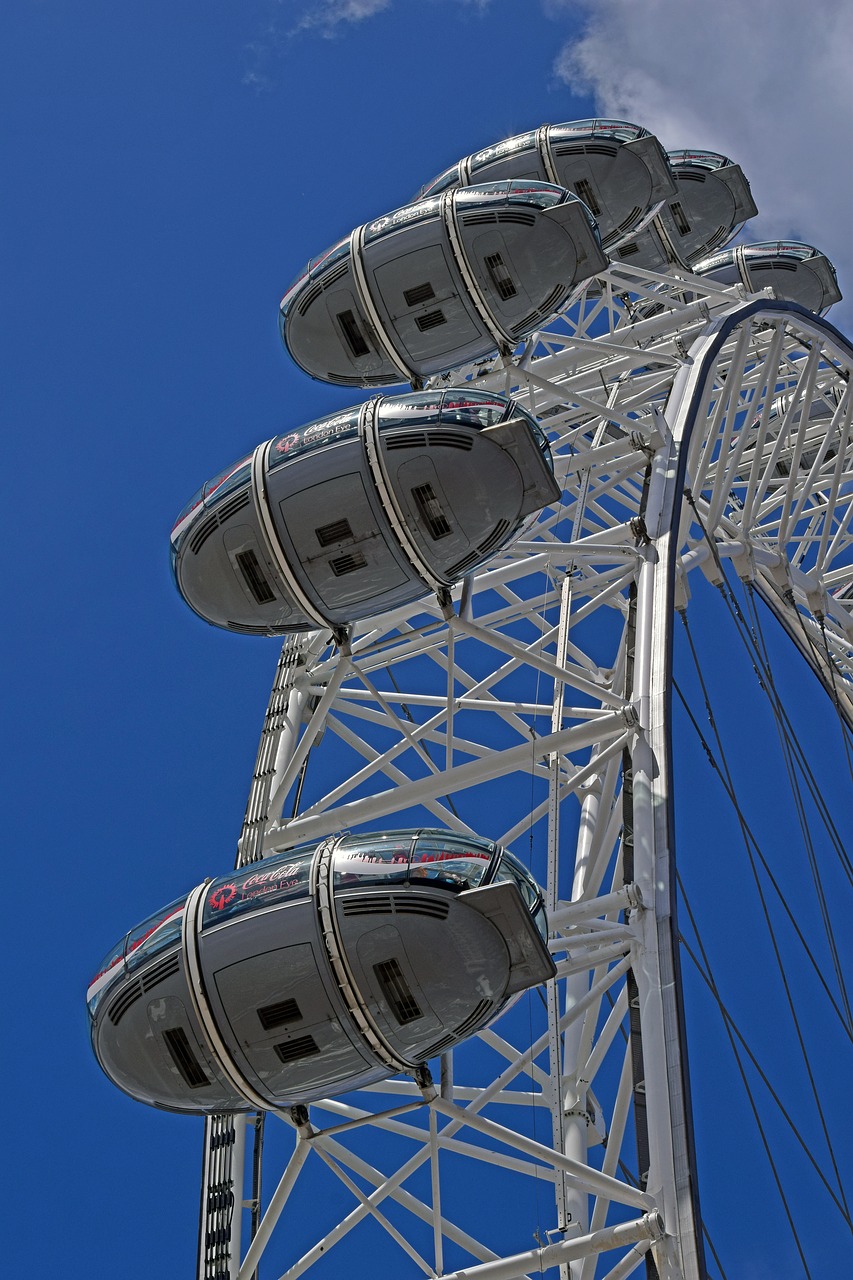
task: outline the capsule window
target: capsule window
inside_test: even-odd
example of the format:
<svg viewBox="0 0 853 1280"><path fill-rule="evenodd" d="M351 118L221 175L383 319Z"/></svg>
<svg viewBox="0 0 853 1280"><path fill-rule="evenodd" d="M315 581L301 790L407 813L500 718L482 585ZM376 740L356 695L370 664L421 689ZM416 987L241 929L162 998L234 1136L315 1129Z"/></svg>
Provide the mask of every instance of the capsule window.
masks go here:
<svg viewBox="0 0 853 1280"><path fill-rule="evenodd" d="M408 306L414 306L429 300L435 296L435 292L433 287L429 281L404 291L404 298Z"/></svg>
<svg viewBox="0 0 853 1280"><path fill-rule="evenodd" d="M275 600L275 594L263 573L262 569L254 550L249 549L235 554L235 560L253 597L258 604L266 604Z"/></svg>
<svg viewBox="0 0 853 1280"><path fill-rule="evenodd" d="M170 1055L181 1076L190 1088L201 1088L210 1084L209 1080L193 1051L185 1031L180 1026L164 1031L163 1038Z"/></svg>
<svg viewBox="0 0 853 1280"><path fill-rule="evenodd" d="M683 236L690 232L691 226L688 220L682 205L679 201L675 201L669 206L679 234Z"/></svg>
<svg viewBox="0 0 853 1280"><path fill-rule="evenodd" d="M591 184L588 179L582 178L577 181L574 188L577 195L587 206L594 215L598 216L602 210L597 200Z"/></svg>
<svg viewBox="0 0 853 1280"><path fill-rule="evenodd" d="M451 528L442 510L438 499L431 485L427 483L416 487L412 491L412 496L417 506L418 511L428 530L433 540L438 540L451 534Z"/></svg>
<svg viewBox="0 0 853 1280"><path fill-rule="evenodd" d="M429 833L419 836L412 856L411 877L412 882L428 880L455 891L477 888L492 864L492 845L477 841L469 841L446 834Z"/></svg>
<svg viewBox="0 0 853 1280"><path fill-rule="evenodd" d="M485 264L494 285L501 299L506 301L517 295L517 289L504 263L500 252L485 257Z"/></svg>
<svg viewBox="0 0 853 1280"><path fill-rule="evenodd" d="M353 356L360 357L369 353L369 347L359 327L354 313L351 309L337 314L337 318L346 342Z"/></svg>
<svg viewBox="0 0 853 1280"><path fill-rule="evenodd" d="M383 994L397 1022L404 1026L422 1017L421 1011L398 962L394 957L373 966L375 974Z"/></svg>

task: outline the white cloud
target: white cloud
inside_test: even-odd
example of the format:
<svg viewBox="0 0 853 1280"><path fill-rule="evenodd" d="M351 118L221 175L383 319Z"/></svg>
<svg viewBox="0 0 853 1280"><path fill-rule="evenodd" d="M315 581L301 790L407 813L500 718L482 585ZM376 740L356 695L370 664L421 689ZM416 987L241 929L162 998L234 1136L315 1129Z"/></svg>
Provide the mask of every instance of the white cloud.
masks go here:
<svg viewBox="0 0 853 1280"><path fill-rule="evenodd" d="M334 35L342 25L359 23L390 7L394 0L322 0L307 10L298 21L291 34L308 29L315 29L328 36Z"/></svg>
<svg viewBox="0 0 853 1280"><path fill-rule="evenodd" d="M760 215L746 228L750 239L795 237L826 251L838 269L840 286L853 297L853 248L850 244L850 210L853 205L853 171L850 132L853 125L853 77L849 74L853 41L853 7L848 0L828 0L804 5L798 0L714 0L548 0L550 14L586 12L584 35L562 49L555 64L558 77L574 89L593 93L599 113L633 120L653 130L668 149L689 146L721 151L741 164L751 184ZM838 321L853 308L843 304L832 314Z"/></svg>

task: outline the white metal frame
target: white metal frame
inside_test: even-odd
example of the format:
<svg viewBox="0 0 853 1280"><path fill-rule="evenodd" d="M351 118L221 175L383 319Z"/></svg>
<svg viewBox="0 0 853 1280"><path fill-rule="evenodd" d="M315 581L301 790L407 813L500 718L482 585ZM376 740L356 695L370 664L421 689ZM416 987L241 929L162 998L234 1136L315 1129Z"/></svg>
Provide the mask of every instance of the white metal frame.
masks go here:
<svg viewBox="0 0 853 1280"><path fill-rule="evenodd" d="M199 1275L248 1278L265 1252L278 1273L293 1279L329 1257L337 1270L362 1221L376 1222L407 1257L406 1274L460 1276L444 1259L462 1250L465 1277L496 1280L557 1268L578 1280L623 1280L651 1257L659 1276L697 1280L704 1274L674 924L674 863L669 750L672 617L689 603L688 573L697 568L715 580L727 558L773 607L849 719L853 719L853 464L849 346L825 321L771 298L620 266L588 285L561 318L514 355L444 378L510 393L539 415L550 437L564 500L441 605L435 598L364 622L337 648L325 632L287 640L264 727L241 847L244 861L346 828L423 824L481 833L534 855L534 872L546 883L557 975L532 1035L514 1041L503 1020L478 1036L479 1056L445 1055L437 1081L399 1079L281 1116L293 1130L293 1150L247 1252L204 1249L204 1212ZM465 1220L441 1187L449 1158L553 1186L554 1216L536 1250L528 1247L535 1224L520 1223L514 1252L493 1249L485 1222ZM346 1189L352 1207L302 1252L272 1252L292 1194L319 1160ZM407 1141L414 1152L388 1172L349 1140L369 1129ZM428 1251L388 1215L389 1204L430 1228ZM219 1190L230 1181L235 1224L244 1192L236 1167L216 1173ZM550 1141L532 1137L531 1112L550 1114ZM428 1195L405 1185L422 1167L430 1170ZM828 409L817 423L810 414L815 401ZM207 1125L208 1155L218 1123Z"/></svg>

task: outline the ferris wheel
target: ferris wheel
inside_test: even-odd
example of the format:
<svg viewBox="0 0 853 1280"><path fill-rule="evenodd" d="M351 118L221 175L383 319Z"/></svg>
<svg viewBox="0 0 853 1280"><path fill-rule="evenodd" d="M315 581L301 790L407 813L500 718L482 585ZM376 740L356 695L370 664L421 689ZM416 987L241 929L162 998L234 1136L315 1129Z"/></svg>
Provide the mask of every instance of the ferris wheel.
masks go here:
<svg viewBox="0 0 853 1280"><path fill-rule="evenodd" d="M284 299L282 335L302 367L340 383L380 386L405 377L413 392L374 400L269 443L206 487L175 526L178 585L195 610L232 630L286 633L263 727L234 873L196 891L143 937L180 938L199 1038L167 1028L172 1074L197 1090L218 1070L236 1103L206 1112L198 1280L248 1280L266 1257L274 1275L334 1274L390 1244L396 1273L494 1280L556 1270L577 1280L620 1280L640 1270L673 1280L707 1275L694 1141L678 935L672 744L674 629L689 612L691 574L720 583L729 569L778 618L827 690L844 725L853 726L853 348L819 313L838 297L831 266L809 245L721 246L756 209L738 166L709 152L663 153L647 132L618 121L539 130L462 161L423 190L422 200L359 230L313 262ZM304 1083L274 1106L263 1070L251 1075L234 1015L226 1035L199 938L227 935L223 921L244 899L269 920L296 883L315 906L335 983L363 1057L339 1073L289 988L266 993L264 1042ZM342 481L321 459L350 442L377 492L396 555L393 575L374 574L361 597L352 585L371 557ZM509 459L522 477L517 503L475 534L458 515L459 493L476 492ZM323 581L293 531L309 507L289 484L301 455L312 467L309 504L327 568ZM130 1002L179 969L159 951L103 1009L130 1026ZM402 282L397 311L375 281L394 272L401 235L420 236L407 250L430 279ZM476 970L480 1000L451 1018L440 1003L455 977ZM208 552L233 566L230 596L210 605ZM449 926L464 901L486 925L468 950ZM485 962L494 929L511 953L501 995ZM434 335L457 324L467 364L449 360ZM448 260L467 290L466 313L436 275ZM118 964L103 966L97 1000L129 959L126 941ZM521 282L517 264L544 257L549 269ZM547 246L528 253L513 232ZM321 1061L335 1087L316 1086Z"/></svg>

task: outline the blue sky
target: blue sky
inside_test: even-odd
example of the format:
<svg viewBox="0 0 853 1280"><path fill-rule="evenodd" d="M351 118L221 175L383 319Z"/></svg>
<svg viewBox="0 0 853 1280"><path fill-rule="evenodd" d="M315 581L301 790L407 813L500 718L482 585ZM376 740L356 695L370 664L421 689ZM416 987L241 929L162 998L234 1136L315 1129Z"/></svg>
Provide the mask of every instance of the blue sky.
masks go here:
<svg viewBox="0 0 853 1280"><path fill-rule="evenodd" d="M755 237L801 235L835 258L844 288L851 175L841 162L850 114L849 82L830 73L851 25L841 5L828 2L819 32L790 4L735 4L701 5L438 0L213 3L21 0L0 19L3 210L3 415L11 458L4 541L12 607L4 647L7 675L7 884L16 910L5 931L8 1008L4 1077L13 1137L8 1158L11 1274L189 1276L194 1263L201 1125L137 1107L107 1084L89 1051L82 993L102 953L137 919L232 861L277 645L206 628L178 600L168 570L168 532L175 514L201 482L264 438L359 398L310 381L285 358L277 334L277 300L306 261L355 225L401 204L444 165L494 140L542 123L613 112L659 129L665 146L695 145L730 151L750 175L762 217ZM771 1275L760 1228L750 1220L728 1254L729 1275ZM800 668L788 663L790 679L800 687L805 734L819 740L834 730ZM709 1162L755 1148L748 1118L731 1103L731 1131ZM718 809L698 758L685 767L697 783L703 832ZM726 874L711 835L701 863L715 888ZM720 1132L718 1099L699 1122L711 1142ZM711 1054L719 1034L710 1018L697 1033ZM746 777L761 777L762 760L744 747ZM741 697L728 688L734 735L743 716Z"/></svg>

